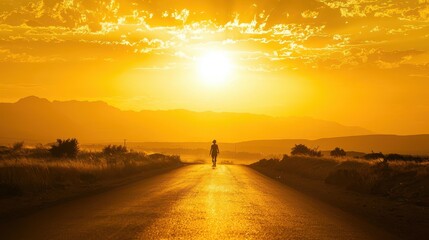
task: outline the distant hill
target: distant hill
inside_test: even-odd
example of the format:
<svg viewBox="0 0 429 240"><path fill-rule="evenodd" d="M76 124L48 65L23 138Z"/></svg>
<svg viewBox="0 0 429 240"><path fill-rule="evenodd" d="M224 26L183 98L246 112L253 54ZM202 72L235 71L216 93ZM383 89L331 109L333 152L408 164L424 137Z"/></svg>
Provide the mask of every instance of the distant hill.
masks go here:
<svg viewBox="0 0 429 240"><path fill-rule="evenodd" d="M304 144L310 147L319 147L320 150L331 150L338 146L348 151L352 151L368 153L373 152L393 153L423 155L429 155L429 134L425 134L423 135L409 135L405 136L391 135L374 135L354 136L327 138L323 138L315 140L294 139L282 140L268 140L250 141L237 143L237 148L242 149L253 149L256 151L267 153L290 153L290 149L296 144Z"/></svg>
<svg viewBox="0 0 429 240"><path fill-rule="evenodd" d="M297 117L279 118L263 115L240 113L196 112L184 110L151 111L147 110L138 112L134 111L122 111L103 102L71 101L49 101L45 99L31 96L19 100L15 103L0 103L0 140L3 144L21 140L32 143L43 142L41 143L52 142L57 138L77 137L81 143L90 143L120 141L124 138L134 142L155 141L209 141L214 138L224 142L230 142L257 139L283 139L290 138L313 139L324 137L346 136L372 134L369 130L358 127L345 126L335 122L325 121L304 117Z"/></svg>
<svg viewBox="0 0 429 240"><path fill-rule="evenodd" d="M231 143L219 143L221 151L237 152L258 153L263 155L278 154L290 154L291 148L296 144L304 144L312 148L317 147L324 152L329 151L339 146L349 152L355 152L351 155L359 155L359 153L381 152L386 153L394 153L418 155L429 155L429 134L423 135L411 135L407 136L389 135L374 135L354 136L327 138L323 138L315 140L295 139L269 140L259 140ZM133 143L132 146L137 149L180 153L180 149L204 149L207 153L210 143L205 142L146 142L142 143Z"/></svg>

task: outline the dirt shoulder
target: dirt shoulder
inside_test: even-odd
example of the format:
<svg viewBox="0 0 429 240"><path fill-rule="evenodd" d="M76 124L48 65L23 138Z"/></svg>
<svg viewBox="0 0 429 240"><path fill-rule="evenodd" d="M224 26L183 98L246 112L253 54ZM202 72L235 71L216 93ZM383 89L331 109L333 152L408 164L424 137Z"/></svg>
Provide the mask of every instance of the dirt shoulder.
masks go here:
<svg viewBox="0 0 429 240"><path fill-rule="evenodd" d="M8 220L26 215L41 209L82 197L103 192L142 180L143 179L166 173L168 172L186 165L182 163L180 164L172 165L154 169L148 169L136 174L133 174L129 176L100 181L96 183L78 185L59 190L49 191L43 193L13 197L0 198L0 205L2 206L0 209L0 222L8 221Z"/></svg>
<svg viewBox="0 0 429 240"><path fill-rule="evenodd" d="M252 166L253 169L259 172L285 184L310 196L314 197L343 210L351 213L404 239L426 239L429 234L429 208L424 206L420 206L410 203L387 199L382 197L365 194L343 189L337 186L327 184L323 181L315 179L311 179L293 174L286 173L279 176L275 176L269 171L263 171L265 169Z"/></svg>

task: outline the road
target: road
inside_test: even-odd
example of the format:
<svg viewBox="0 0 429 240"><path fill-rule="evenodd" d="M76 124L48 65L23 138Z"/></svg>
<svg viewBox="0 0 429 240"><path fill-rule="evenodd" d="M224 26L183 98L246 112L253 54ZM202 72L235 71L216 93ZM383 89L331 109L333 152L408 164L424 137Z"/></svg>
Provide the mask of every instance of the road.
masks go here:
<svg viewBox="0 0 429 240"><path fill-rule="evenodd" d="M120 188L62 203L9 222L0 226L1 239L117 239L286 239L394 239L394 237L351 215L308 196L268 178L245 166L220 165L214 170L208 165L190 165L172 171L168 173L139 181Z"/></svg>

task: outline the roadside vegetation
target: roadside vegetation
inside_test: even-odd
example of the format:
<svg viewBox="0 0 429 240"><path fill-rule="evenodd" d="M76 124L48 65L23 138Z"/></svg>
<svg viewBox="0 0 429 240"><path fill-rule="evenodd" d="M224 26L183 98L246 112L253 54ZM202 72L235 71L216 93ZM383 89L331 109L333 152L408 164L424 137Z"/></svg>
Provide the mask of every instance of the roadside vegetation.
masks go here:
<svg viewBox="0 0 429 240"><path fill-rule="evenodd" d="M84 188L90 185L99 184L108 181L112 181L154 170L166 169L176 167L181 165L181 160L179 156L172 156L160 154L147 154L143 152L136 152L128 150L125 146L117 145L111 145L107 146L101 151L97 152L83 151L79 149L79 145L77 139L58 139L55 143L49 146L44 146L40 145L34 148L25 148L24 143L20 142L15 144L11 147L0 147L0 198L31 195L59 191L67 191L67 189Z"/></svg>
<svg viewBox="0 0 429 240"><path fill-rule="evenodd" d="M314 154L318 149L310 149L304 146L297 145L292 149L291 156L284 155L282 159L263 159L250 165L253 168L264 174L281 181L291 174L310 179L322 181L328 184L335 185L345 189L367 194L377 195L400 201L410 202L418 205L429 206L429 160L425 157L394 154L370 153L365 155L361 158L347 157L344 150L340 148L333 149L330 153L330 157L324 157L320 154ZM296 154L297 150L300 150L300 154Z"/></svg>

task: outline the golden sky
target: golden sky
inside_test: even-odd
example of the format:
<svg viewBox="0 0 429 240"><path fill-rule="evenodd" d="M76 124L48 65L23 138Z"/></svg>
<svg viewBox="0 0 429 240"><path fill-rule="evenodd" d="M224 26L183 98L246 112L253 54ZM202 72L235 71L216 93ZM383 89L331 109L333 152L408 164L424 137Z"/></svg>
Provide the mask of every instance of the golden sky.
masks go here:
<svg viewBox="0 0 429 240"><path fill-rule="evenodd" d="M429 133L429 0L352 0L348 1L326 0L211 0L207 1L173 0L1 0L0 5L0 102L13 102L24 96L35 95L53 100L101 100L125 110L156 109L186 109L198 111L223 111L261 113L276 116L308 116L367 128L375 132L404 134ZM209 71L203 69L218 64L228 66L228 74L218 75L220 68ZM218 60L202 66L198 65L214 54L220 54ZM211 76L226 78L214 84L207 81Z"/></svg>

